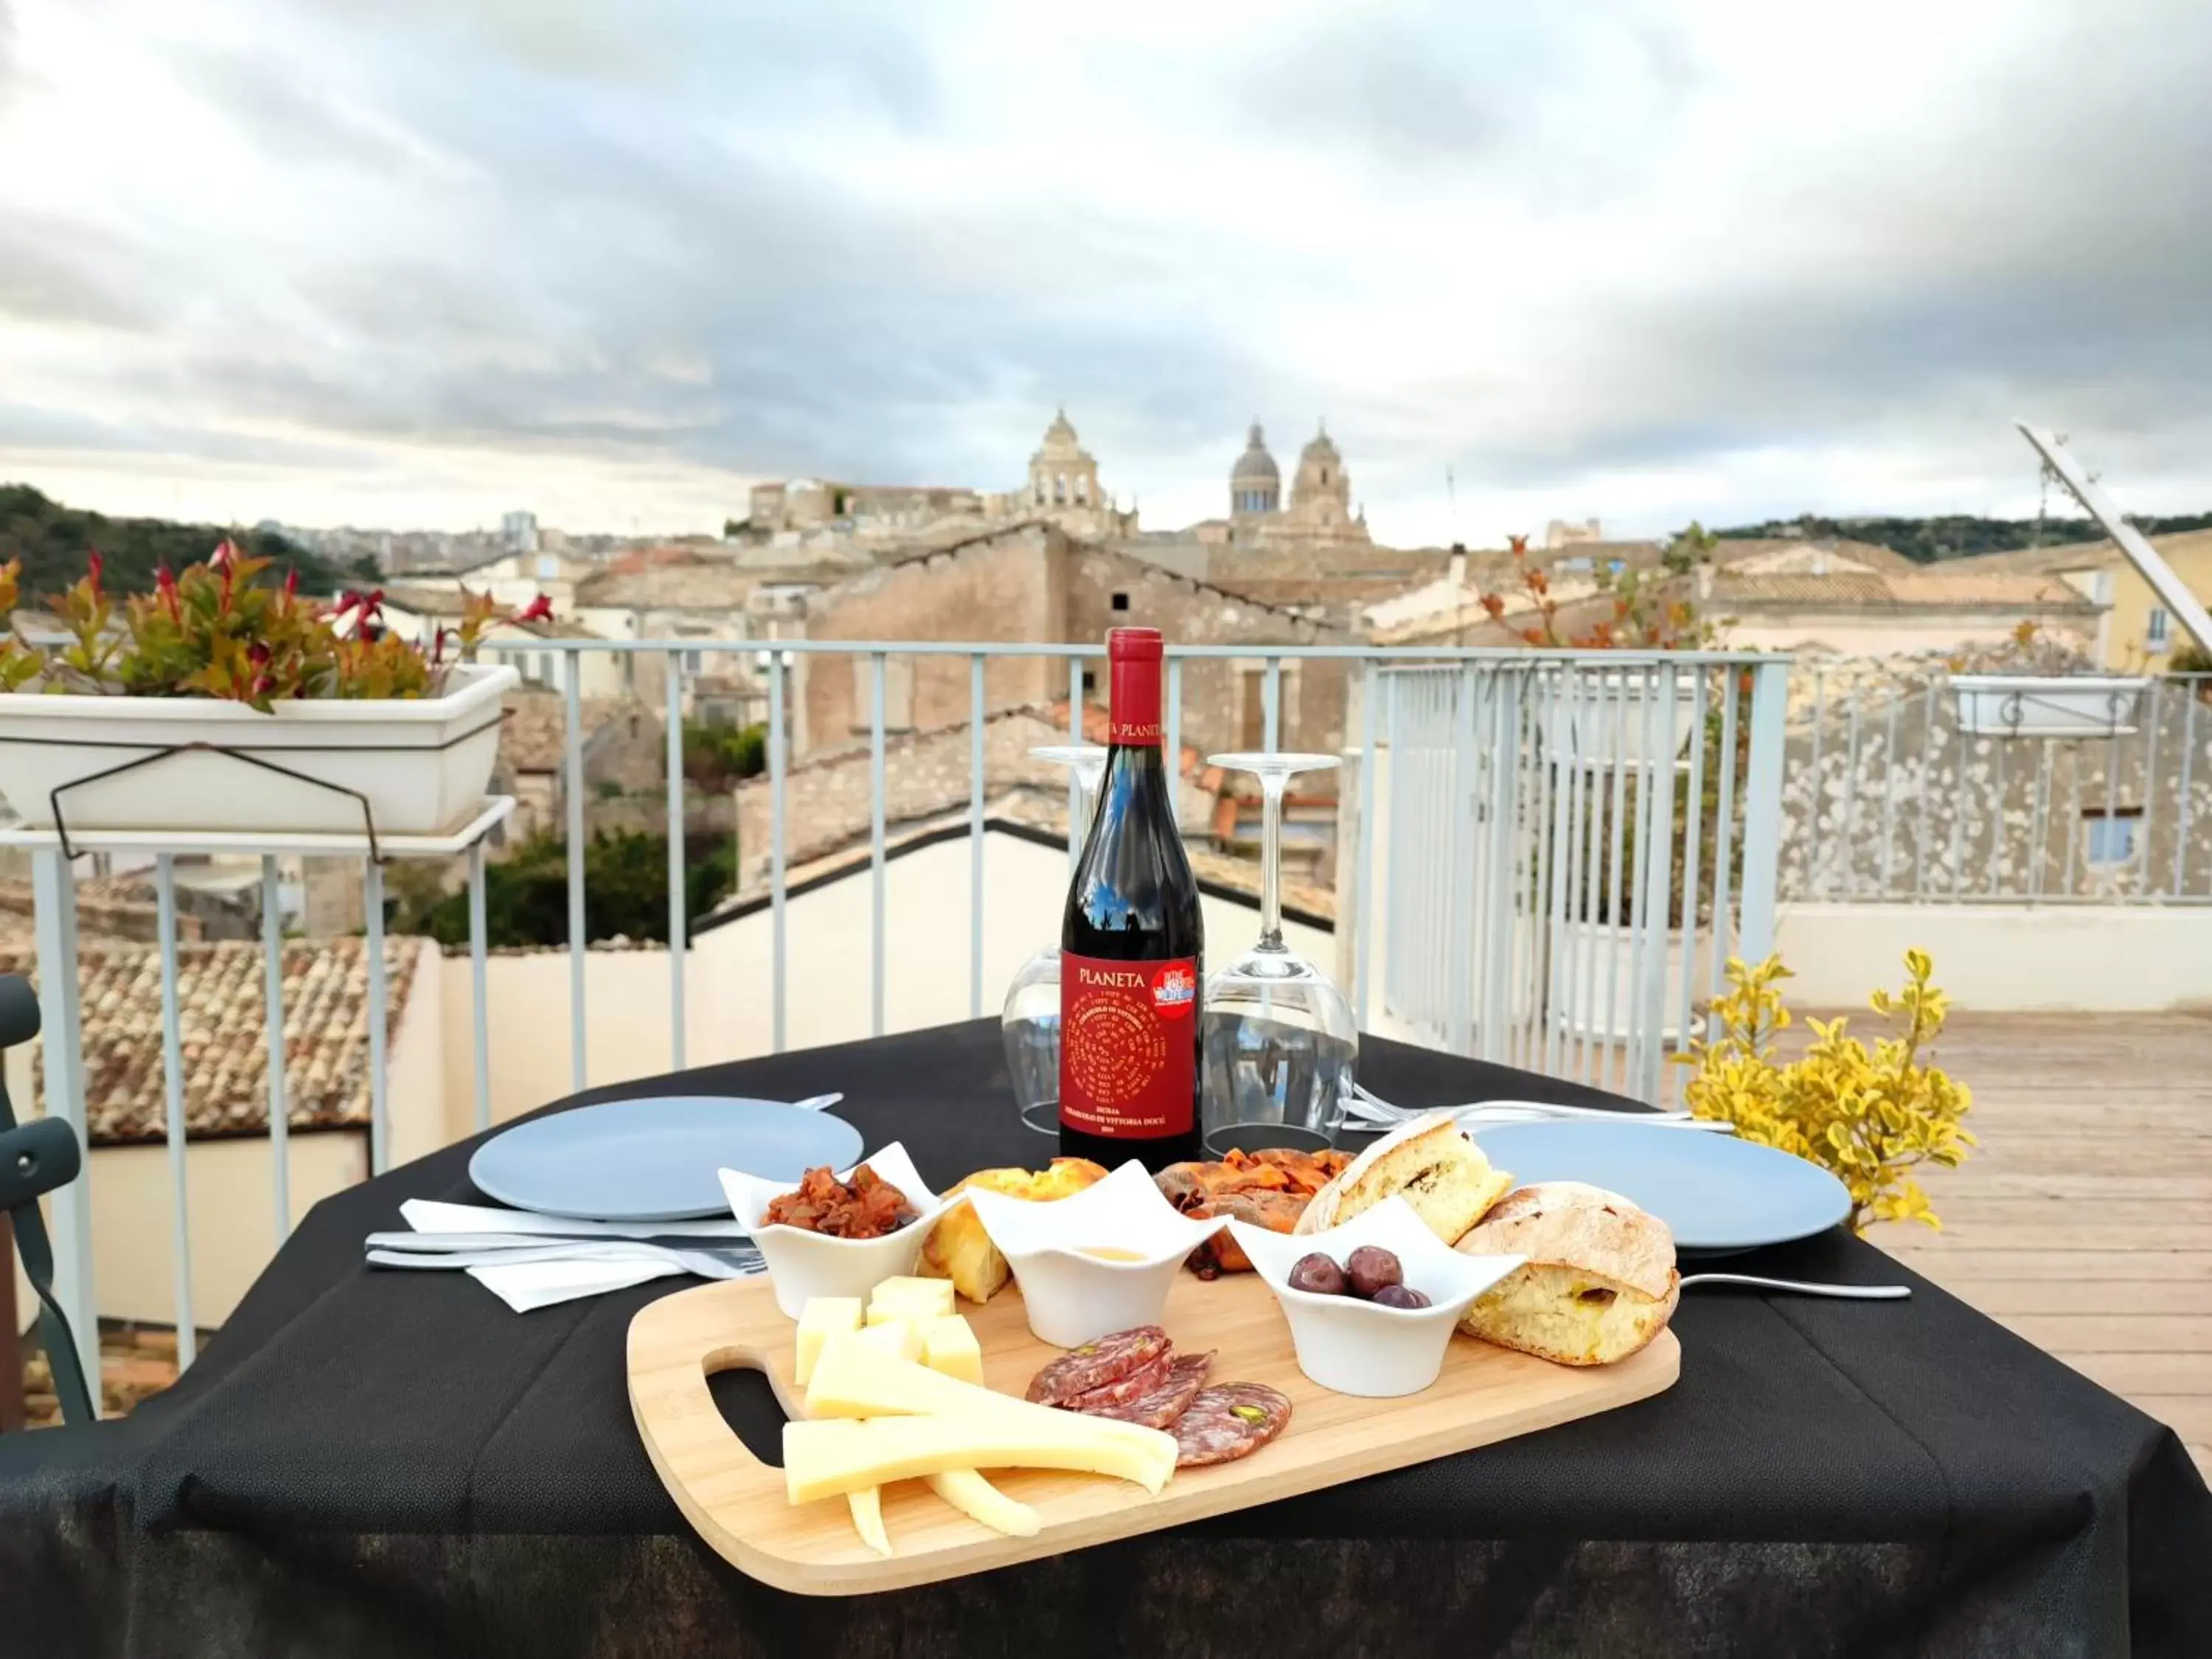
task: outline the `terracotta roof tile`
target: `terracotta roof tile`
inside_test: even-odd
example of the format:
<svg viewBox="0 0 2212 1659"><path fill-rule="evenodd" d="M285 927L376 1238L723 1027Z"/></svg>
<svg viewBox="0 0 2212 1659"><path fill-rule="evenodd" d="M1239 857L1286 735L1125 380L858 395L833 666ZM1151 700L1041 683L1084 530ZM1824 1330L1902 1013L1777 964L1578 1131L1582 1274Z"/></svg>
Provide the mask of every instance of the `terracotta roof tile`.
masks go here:
<svg viewBox="0 0 2212 1659"><path fill-rule="evenodd" d="M179 1000L187 1130L193 1136L263 1132L267 1125L267 1050L263 952L258 942L221 941L179 945ZM160 953L155 945L111 943L81 946L78 964L88 1135L94 1146L159 1139L166 1125ZM368 956L365 941L354 937L289 941L283 948L289 1121L295 1127L366 1123L368 1120ZM421 941L408 939L386 941L387 1030L396 1031L411 989ZM36 975L31 953L0 946L0 971Z"/></svg>

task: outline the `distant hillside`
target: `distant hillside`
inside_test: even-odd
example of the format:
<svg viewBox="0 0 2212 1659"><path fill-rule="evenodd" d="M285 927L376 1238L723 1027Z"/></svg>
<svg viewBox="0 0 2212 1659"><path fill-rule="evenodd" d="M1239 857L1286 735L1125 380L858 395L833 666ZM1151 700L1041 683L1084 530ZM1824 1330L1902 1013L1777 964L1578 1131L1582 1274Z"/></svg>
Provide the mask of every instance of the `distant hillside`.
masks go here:
<svg viewBox="0 0 2212 1659"><path fill-rule="evenodd" d="M64 589L85 573L87 552L95 549L103 555L106 586L112 592L150 592L157 568L165 563L173 570L206 558L227 535L252 555L273 558L272 575L296 568L303 590L318 594L377 575L372 563L349 569L325 560L280 535L152 519L119 519L59 505L27 485L0 484L0 563L21 560L21 595L31 603Z"/></svg>
<svg viewBox="0 0 2212 1659"><path fill-rule="evenodd" d="M1924 563L2040 545L2050 546L2106 540L2103 528L2087 518L2052 518L2039 526L2035 520L2007 520L1966 515L1949 515L1929 518L1875 517L1832 519L1805 514L1796 519L1718 530L1715 533L1723 538L1758 538L1800 536L1808 538L1846 538L1887 547L1909 558ZM2131 521L2148 536L2212 528L2212 513L2172 516L2134 515Z"/></svg>

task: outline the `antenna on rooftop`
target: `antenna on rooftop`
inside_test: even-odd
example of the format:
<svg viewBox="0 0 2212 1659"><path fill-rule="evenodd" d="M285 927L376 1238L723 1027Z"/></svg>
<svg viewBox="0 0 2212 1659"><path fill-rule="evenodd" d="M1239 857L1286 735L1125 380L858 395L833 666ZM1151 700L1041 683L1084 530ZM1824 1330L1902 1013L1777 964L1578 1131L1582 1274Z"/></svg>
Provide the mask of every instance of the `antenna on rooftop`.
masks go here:
<svg viewBox="0 0 2212 1659"><path fill-rule="evenodd" d="M1448 504L1448 529L1452 541L1455 542L1459 539L1455 501L1455 480L1454 468L1449 463L1446 469L1446 477Z"/></svg>

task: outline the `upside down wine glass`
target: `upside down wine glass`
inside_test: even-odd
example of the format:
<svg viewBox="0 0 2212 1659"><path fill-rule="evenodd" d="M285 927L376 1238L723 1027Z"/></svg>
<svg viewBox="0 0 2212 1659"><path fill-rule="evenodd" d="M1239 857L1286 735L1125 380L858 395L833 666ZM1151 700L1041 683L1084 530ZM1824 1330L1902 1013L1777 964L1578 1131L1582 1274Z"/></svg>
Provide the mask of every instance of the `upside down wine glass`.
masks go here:
<svg viewBox="0 0 2212 1659"><path fill-rule="evenodd" d="M1208 978L1203 1018L1204 1143L1208 1155L1218 1158L1234 1147L1251 1151L1273 1146L1318 1151L1331 1145L1352 1079L1358 1045L1357 1023L1346 996L1315 964L1287 946L1283 936L1281 911L1282 810L1288 780L1297 773L1334 768L1339 758L1328 755L1237 753L1209 757L1210 765L1255 774L1262 789L1261 934L1257 945Z"/></svg>
<svg viewBox="0 0 2212 1659"><path fill-rule="evenodd" d="M1010 1081L1023 1123L1038 1133L1057 1136L1060 1083L1061 951L1057 937L1025 961L1013 977L1002 1008L1002 1035ZM1069 832L1070 848L1079 848L1089 830L1109 750L1103 746L1070 744L1033 747L1033 757L1072 768L1076 787Z"/></svg>

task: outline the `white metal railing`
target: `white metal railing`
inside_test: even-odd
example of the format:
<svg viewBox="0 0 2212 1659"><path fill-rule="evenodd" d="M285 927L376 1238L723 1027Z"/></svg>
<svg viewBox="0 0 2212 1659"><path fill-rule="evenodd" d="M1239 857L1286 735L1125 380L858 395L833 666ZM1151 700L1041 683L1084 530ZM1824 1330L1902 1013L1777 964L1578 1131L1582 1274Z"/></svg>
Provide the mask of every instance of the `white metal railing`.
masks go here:
<svg viewBox="0 0 2212 1659"><path fill-rule="evenodd" d="M1185 671L1212 660L1260 662L1263 747L1345 745L1358 763L1351 871L1338 872L1352 996L1364 1024L1398 1011L1415 1037L1534 1068L1605 1080L1656 1099L1661 1048L1686 1028L1692 976L1654 977L1668 889L1685 868L1714 872L1682 890L1684 949L1709 933L1716 976L1729 919L1747 950L1770 941L1784 661L1731 655L1239 644L1168 647L1164 738L1178 755L1186 727ZM787 1047L790 868L787 803L799 665L824 657L866 664L869 769L869 1030L885 1030L887 665L895 659L965 661L969 731L968 1012L996 1006L984 971L987 669L1003 659L1065 662L1070 738L1081 737L1085 664L1104 665L1097 646L980 642L560 639L534 642L532 651L656 657L664 668L671 1057L685 1064L686 945L682 734L690 681L728 658L765 684L769 794L769 1047ZM76 868L61 850L33 852L45 1110L86 1131L83 1061L76 963ZM1672 863L1647 829L1644 875L1632 884L1631 965L1601 1030L1561 1000L1596 961L1596 944L1542 933L1540 919L1613 927L1628 802L1644 824L1672 822L1669 792L1685 765L1690 799L1700 799L1709 768L1721 774L1718 813L1690 814L1686 866ZM173 859L182 843L156 860L163 1065L180 1363L193 1358L193 1318ZM474 1124L490 1124L484 836L503 814L496 809L460 836L415 847L386 838L386 854L460 859L467 892ZM58 1294L95 1376L97 1345L88 1176L52 1196ZM390 1163L382 868L364 860L372 1170ZM567 909L571 941L585 937L585 761L580 662L569 660L556 680L563 701ZM1687 685L1712 731L1674 766L1621 760L1636 698ZM277 854L302 851L301 838L226 836L226 848L259 854L270 1053L285 1052ZM1346 729L1285 731L1285 665L1345 676ZM286 1080L283 1064L268 1068L275 1240L289 1231ZM586 953L571 945L568 966L570 1082L586 1086ZM1638 703L1654 744L1689 729L1684 704ZM1579 767L1554 764L1559 743L1613 744ZM1601 829L1612 856L1599 889L1567 871L1593 870Z"/></svg>
<svg viewBox="0 0 2212 1659"><path fill-rule="evenodd" d="M1694 1035L1692 1009L1720 988L1729 954L1761 957L1772 948L1778 800L1788 662L1774 658L1687 655L1596 663L1539 659L1386 669L1380 676L1386 765L1383 1010L1420 1040L1498 1062L1613 1087L1657 1103L1671 1095L1675 1070L1663 1062Z"/></svg>
<svg viewBox="0 0 2212 1659"><path fill-rule="evenodd" d="M1940 674L1922 684L1844 682L1823 666L1799 668L1807 702L1792 714L1788 740L1780 880L1784 898L1854 902L2205 905L2212 902L2212 675L2165 675L2118 697L2093 689L2085 722L2105 726L2071 736L2016 736L1972 730L1960 716L1959 687Z"/></svg>

